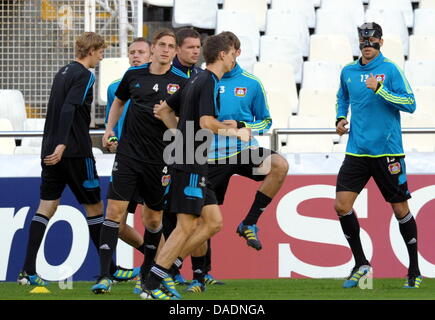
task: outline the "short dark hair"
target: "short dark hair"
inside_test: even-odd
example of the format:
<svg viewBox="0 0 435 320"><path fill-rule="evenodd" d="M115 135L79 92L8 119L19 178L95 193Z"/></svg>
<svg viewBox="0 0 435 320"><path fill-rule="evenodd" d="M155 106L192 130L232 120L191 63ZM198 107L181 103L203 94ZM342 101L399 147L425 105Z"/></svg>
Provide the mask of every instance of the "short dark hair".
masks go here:
<svg viewBox="0 0 435 320"><path fill-rule="evenodd" d="M175 33L176 37L177 46L182 46L183 43L186 38L194 38L201 39L199 32L192 28L184 28L180 29Z"/></svg>
<svg viewBox="0 0 435 320"><path fill-rule="evenodd" d="M151 42L145 38L143 37L136 37L136 39L135 37L131 43L129 43L129 46L134 43L137 42L143 42L147 43L151 48Z"/></svg>
<svg viewBox="0 0 435 320"><path fill-rule="evenodd" d="M152 41L153 42L151 43L155 45L158 41L158 40L165 36L169 36L174 38L176 42L176 37L174 32L172 30L168 29L159 29L161 30L157 30L153 37Z"/></svg>
<svg viewBox="0 0 435 320"><path fill-rule="evenodd" d="M238 50L240 49L241 45L241 43L239 39L233 32L228 31L225 31L221 32L221 34L226 37L228 37L233 44L235 49Z"/></svg>
<svg viewBox="0 0 435 320"><path fill-rule="evenodd" d="M228 52L234 45L231 38L221 33L220 34L211 36L207 38L203 47L203 54L206 64L210 64L216 62L219 56L219 53L223 51Z"/></svg>

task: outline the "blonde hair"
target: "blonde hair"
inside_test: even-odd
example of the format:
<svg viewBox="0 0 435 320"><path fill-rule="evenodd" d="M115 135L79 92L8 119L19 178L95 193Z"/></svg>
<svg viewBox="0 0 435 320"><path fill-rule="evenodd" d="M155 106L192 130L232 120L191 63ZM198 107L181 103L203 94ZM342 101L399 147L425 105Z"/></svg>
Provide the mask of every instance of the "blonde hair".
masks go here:
<svg viewBox="0 0 435 320"><path fill-rule="evenodd" d="M102 48L106 48L107 46L102 36L94 32L85 32L77 38L75 44L75 52L76 58L81 59L85 58L89 54L91 50L98 50Z"/></svg>

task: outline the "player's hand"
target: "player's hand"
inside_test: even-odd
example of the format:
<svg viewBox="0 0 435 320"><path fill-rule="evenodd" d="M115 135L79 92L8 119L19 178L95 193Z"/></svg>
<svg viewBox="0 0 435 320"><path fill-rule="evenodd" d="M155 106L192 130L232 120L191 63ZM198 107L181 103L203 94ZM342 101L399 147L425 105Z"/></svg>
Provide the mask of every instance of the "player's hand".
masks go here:
<svg viewBox="0 0 435 320"><path fill-rule="evenodd" d="M116 152L116 148L118 143L117 139L113 139L116 138L115 134L113 130L109 130L108 132L107 129L102 138L102 143L103 147L107 148L110 152L115 152L111 150L115 150Z"/></svg>
<svg viewBox="0 0 435 320"><path fill-rule="evenodd" d="M376 91L378 85L378 81L377 80L373 75L374 74L370 73L370 77L366 80L366 87L373 90L374 91Z"/></svg>
<svg viewBox="0 0 435 320"><path fill-rule="evenodd" d="M153 109L154 115L157 119L162 120L162 113L165 109L165 107L163 103L165 101L160 100L160 102L159 104L155 104Z"/></svg>
<svg viewBox="0 0 435 320"><path fill-rule="evenodd" d="M45 164L49 166L57 164L61 159L64 151L66 148L66 146L62 144L58 144L60 145L57 145L53 153L47 156L43 159L44 163Z"/></svg>
<svg viewBox="0 0 435 320"><path fill-rule="evenodd" d="M253 138L252 137L251 129L249 128L244 127L237 130L237 136L241 141L245 142L249 142L248 141Z"/></svg>
<svg viewBox="0 0 435 320"><path fill-rule="evenodd" d="M345 119L340 119L337 124L336 129L337 134L341 136L349 131L349 129L345 127L348 123L349 122Z"/></svg>
<svg viewBox="0 0 435 320"><path fill-rule="evenodd" d="M237 121L235 120L224 120L223 123L224 124L228 126L228 128L237 128Z"/></svg>

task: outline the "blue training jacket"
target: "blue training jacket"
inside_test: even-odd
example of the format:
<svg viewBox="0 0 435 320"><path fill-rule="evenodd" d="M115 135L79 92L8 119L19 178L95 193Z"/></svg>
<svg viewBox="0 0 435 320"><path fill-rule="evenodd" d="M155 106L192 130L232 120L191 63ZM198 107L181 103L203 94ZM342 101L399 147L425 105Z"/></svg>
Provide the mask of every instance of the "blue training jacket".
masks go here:
<svg viewBox="0 0 435 320"><path fill-rule="evenodd" d="M115 98L115 94L119 85L122 79L118 79L110 84L107 90L107 95L106 116L105 123L107 124L108 123L108 119L111 106ZM129 100L125 103L123 111L118 121L113 129L115 135L118 139L119 140L121 136L124 121L130 104L130 100Z"/></svg>
<svg viewBox="0 0 435 320"><path fill-rule="evenodd" d="M220 108L217 119L220 121L227 120L236 120L244 123L246 127L251 128L253 134L260 134L265 132L272 126L272 120L270 114L265 91L259 79L244 70L237 64L236 64L232 71L225 74L219 82L220 90ZM250 147L257 147L258 143L254 137L248 142L244 142L234 137L227 137L220 135L216 135L212 143L208 155L208 160L217 160L231 157Z"/></svg>
<svg viewBox="0 0 435 320"><path fill-rule="evenodd" d="M350 132L346 150L346 154L354 156L365 157L399 156L404 155L401 132L400 111L412 113L416 110L415 98L411 88L402 71L395 63L383 56L381 52L376 58L364 66L357 60L345 66L341 73L339 90L337 94L337 119L347 118L350 106L351 110ZM372 73L381 85L376 92L366 87L365 81Z"/></svg>

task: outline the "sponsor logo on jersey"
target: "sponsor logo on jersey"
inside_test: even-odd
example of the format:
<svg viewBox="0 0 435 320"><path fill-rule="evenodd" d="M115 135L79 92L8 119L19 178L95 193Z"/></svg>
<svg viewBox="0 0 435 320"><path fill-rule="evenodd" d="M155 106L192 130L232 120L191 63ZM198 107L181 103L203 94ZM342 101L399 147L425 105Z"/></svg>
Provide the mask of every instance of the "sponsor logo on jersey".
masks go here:
<svg viewBox="0 0 435 320"><path fill-rule="evenodd" d="M164 186L165 187L169 185L171 179L170 175L165 175L161 177L162 186Z"/></svg>
<svg viewBox="0 0 435 320"><path fill-rule="evenodd" d="M377 74L375 77L377 81L378 82L379 82L383 83L385 80L385 74Z"/></svg>
<svg viewBox="0 0 435 320"><path fill-rule="evenodd" d="M243 87L236 87L234 90L234 92L235 96L240 97L242 97L246 96L247 92L247 88Z"/></svg>
<svg viewBox="0 0 435 320"><path fill-rule="evenodd" d="M396 174L400 173L401 169L401 166L399 162L396 162L388 165L388 170L389 170L391 174Z"/></svg>
<svg viewBox="0 0 435 320"><path fill-rule="evenodd" d="M172 95L173 94L179 90L180 86L177 84L168 84L167 87L167 93Z"/></svg>

